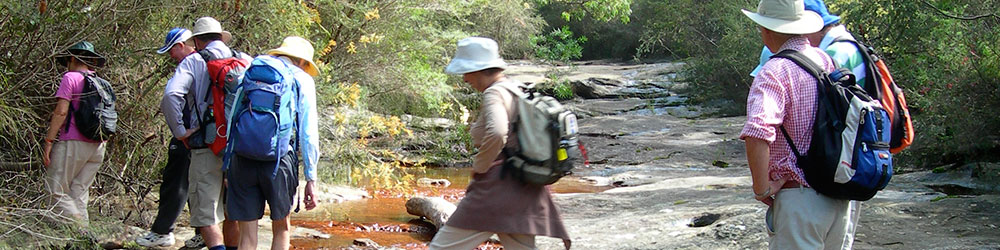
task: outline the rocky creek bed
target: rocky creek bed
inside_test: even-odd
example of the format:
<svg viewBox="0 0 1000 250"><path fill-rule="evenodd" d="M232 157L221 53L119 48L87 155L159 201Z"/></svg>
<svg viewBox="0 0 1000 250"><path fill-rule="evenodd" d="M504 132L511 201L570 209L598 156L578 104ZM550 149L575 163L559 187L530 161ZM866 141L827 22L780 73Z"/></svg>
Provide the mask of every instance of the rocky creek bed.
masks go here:
<svg viewBox="0 0 1000 250"><path fill-rule="evenodd" d="M541 82L554 71L569 82L578 97L564 102L579 114L581 138L588 150L590 166L576 169L574 175L561 181L555 197L573 240L574 249L762 249L768 246L763 220L766 206L752 198L743 142L737 138L745 117L718 117L710 115L714 109L687 104L683 92L689 86L676 80L676 73L683 65L679 63L633 64L593 63L557 67L536 65L526 62L513 62L506 74L524 82ZM1000 249L1000 176L1000 164L976 163L947 168L943 171L925 171L896 174L886 190L863 204L854 249ZM406 213L403 197L370 197L351 189L331 187L323 190L328 200L319 210L292 215L297 227L293 241L297 248L425 249L432 225ZM423 188L421 193L457 203L468 180L467 169L444 169L421 177L450 179L451 188ZM538 249L562 249L561 240L538 237ZM178 239L188 239L189 231L182 229ZM271 237L269 231L261 231L262 241ZM499 248L493 243L483 246L488 249Z"/></svg>

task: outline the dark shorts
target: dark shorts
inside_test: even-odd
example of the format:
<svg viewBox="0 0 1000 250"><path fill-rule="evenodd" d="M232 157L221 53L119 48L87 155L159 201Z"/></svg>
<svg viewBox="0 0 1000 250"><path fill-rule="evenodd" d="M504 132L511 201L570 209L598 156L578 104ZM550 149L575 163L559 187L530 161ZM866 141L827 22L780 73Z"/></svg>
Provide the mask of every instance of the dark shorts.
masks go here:
<svg viewBox="0 0 1000 250"><path fill-rule="evenodd" d="M283 219L289 215L298 185L297 158L291 151L281 158L277 173L272 179L275 161L257 161L235 156L227 172L228 186L226 192L226 205L228 219L239 221L251 221L261 219L264 213L265 200L270 208L270 219L275 220Z"/></svg>

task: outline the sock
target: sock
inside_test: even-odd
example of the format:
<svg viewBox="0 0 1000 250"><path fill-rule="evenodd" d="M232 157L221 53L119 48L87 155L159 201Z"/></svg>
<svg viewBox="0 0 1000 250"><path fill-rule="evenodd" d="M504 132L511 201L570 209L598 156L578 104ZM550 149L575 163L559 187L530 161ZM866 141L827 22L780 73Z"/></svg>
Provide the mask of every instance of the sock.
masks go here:
<svg viewBox="0 0 1000 250"><path fill-rule="evenodd" d="M225 250L238 250L238 246L225 246Z"/></svg>
<svg viewBox="0 0 1000 250"><path fill-rule="evenodd" d="M226 247L223 245L219 245L211 247L210 246L209 250L226 250Z"/></svg>

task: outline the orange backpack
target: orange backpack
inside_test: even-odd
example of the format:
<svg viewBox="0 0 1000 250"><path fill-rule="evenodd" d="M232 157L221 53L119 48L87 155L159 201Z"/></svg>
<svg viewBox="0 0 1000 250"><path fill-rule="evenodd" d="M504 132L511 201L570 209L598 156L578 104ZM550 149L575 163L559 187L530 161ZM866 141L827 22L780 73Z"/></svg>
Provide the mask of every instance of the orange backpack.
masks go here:
<svg viewBox="0 0 1000 250"><path fill-rule="evenodd" d="M855 44L858 49L862 52L864 62L866 66L867 81L864 85L865 91L872 97L880 101L889 115L891 123L891 129L890 152L894 154L900 152L911 145L915 137L915 132L913 127L911 118L903 91L895 82L885 62L875 53L873 48L867 46L857 41L846 39L838 39L833 42L849 42Z"/></svg>

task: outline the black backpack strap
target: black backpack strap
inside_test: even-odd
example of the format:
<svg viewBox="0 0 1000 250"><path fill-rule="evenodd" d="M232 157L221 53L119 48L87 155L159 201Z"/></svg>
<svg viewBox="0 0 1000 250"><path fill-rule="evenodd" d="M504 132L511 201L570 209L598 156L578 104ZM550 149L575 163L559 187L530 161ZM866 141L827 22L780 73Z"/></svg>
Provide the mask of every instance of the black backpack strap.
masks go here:
<svg viewBox="0 0 1000 250"><path fill-rule="evenodd" d="M197 52L207 64L208 61L216 60L220 58L215 58L214 54L213 54L206 49L204 49L197 51Z"/></svg>
<svg viewBox="0 0 1000 250"><path fill-rule="evenodd" d="M783 58L791 60L814 77L817 81L817 103L824 93L823 89L824 85L824 80L827 79L825 71L823 70L810 59L800 52L793 50L784 50L770 57L773 58ZM786 141L795 155L797 159L803 156L797 149L784 126L782 125L779 127Z"/></svg>
<svg viewBox="0 0 1000 250"><path fill-rule="evenodd" d="M783 58L791 60L818 80L822 81L826 72L820 66L816 64L802 53L798 51L792 50L784 50L776 54L770 58Z"/></svg>
<svg viewBox="0 0 1000 250"><path fill-rule="evenodd" d="M81 92L77 98L81 98L86 94L87 86L93 84L94 79L90 78L96 76L96 72L80 72L83 76L84 86ZM67 133L69 132L70 124L75 117L75 113L76 109L72 106L72 100L70 100L68 113L67 114L67 118L63 130Z"/></svg>
<svg viewBox="0 0 1000 250"><path fill-rule="evenodd" d="M872 48L856 40L844 37L837 37L831 44L840 42L851 43L858 49L862 56L862 60L865 65L866 78L870 80L862 88L871 96L876 98L881 97L881 90L877 85L881 81L879 73L874 65L874 63L880 60L878 56L874 52Z"/></svg>

